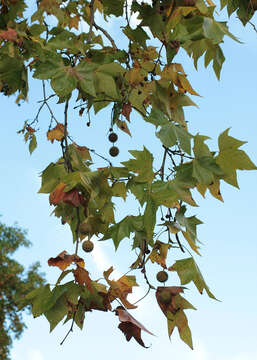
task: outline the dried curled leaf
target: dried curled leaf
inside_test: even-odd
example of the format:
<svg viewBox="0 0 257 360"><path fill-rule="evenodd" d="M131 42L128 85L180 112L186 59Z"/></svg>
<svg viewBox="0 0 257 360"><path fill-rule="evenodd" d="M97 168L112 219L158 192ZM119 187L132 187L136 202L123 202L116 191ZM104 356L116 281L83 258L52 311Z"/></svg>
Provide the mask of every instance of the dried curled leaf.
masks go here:
<svg viewBox="0 0 257 360"><path fill-rule="evenodd" d="M123 104L123 105L121 114L124 115L128 122L130 122L130 114L132 110L132 108L131 103L127 103Z"/></svg>
<svg viewBox="0 0 257 360"><path fill-rule="evenodd" d="M76 207L83 203L84 199L79 193L78 189L73 189L67 192L63 192L67 184L61 183L50 193L49 199L50 205L58 205L59 201L60 203L61 201Z"/></svg>
<svg viewBox="0 0 257 360"><path fill-rule="evenodd" d="M66 269L67 267L73 263L77 264L77 266L84 268L85 264L84 265L84 260L77 255L75 254L72 255L68 254L64 249L64 251L60 253L57 257L53 258L49 258L48 263L49 266L55 266L59 267L62 271Z"/></svg>
<svg viewBox="0 0 257 360"><path fill-rule="evenodd" d="M47 132L47 139L53 143L54 141L55 140L60 141L64 138L64 134L65 128L63 124L59 123L58 123L55 128L52 129Z"/></svg>
<svg viewBox="0 0 257 360"><path fill-rule="evenodd" d="M153 249L150 254L147 260L150 259L153 264L154 262L159 264L164 268L166 268L166 260L169 247L170 249L170 244L167 244L157 240L154 245Z"/></svg>
<svg viewBox="0 0 257 360"><path fill-rule="evenodd" d="M93 290L91 284L92 280L90 279L88 271L83 268L79 266L77 266L76 270L73 271L74 277L76 281L77 282L81 285L86 285L89 291L92 292L93 292Z"/></svg>
<svg viewBox="0 0 257 360"><path fill-rule="evenodd" d="M107 282L110 286L108 293L110 301L111 303L114 299L119 298L124 306L129 309L133 309L137 307L129 302L127 299L128 294L133 292L132 291L132 287L135 286L139 286L137 285L135 276L125 276L127 275L122 276L119 280L115 281L116 280L109 280L109 276L113 271L113 267L111 267L106 271L104 272L104 276Z"/></svg>
<svg viewBox="0 0 257 360"><path fill-rule="evenodd" d="M128 342L133 336L137 342L142 346L146 348L147 348L141 338L141 330L142 330L152 335L155 335L149 331L139 322L131 315L127 312L125 308L121 306L118 306L115 310L116 315L118 315L121 322L118 327L124 334Z"/></svg>

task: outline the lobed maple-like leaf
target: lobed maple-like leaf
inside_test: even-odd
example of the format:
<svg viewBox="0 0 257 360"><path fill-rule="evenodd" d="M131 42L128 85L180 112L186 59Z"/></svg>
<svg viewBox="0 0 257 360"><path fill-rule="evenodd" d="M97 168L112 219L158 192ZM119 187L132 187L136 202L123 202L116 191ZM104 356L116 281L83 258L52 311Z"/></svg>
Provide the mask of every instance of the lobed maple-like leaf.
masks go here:
<svg viewBox="0 0 257 360"><path fill-rule="evenodd" d="M189 282L193 281L199 292L200 292L202 295L204 288L208 295L208 296L216 300L217 300L213 294L212 294L203 277L196 263L193 258L194 257L188 258L176 261L175 264L168 268L168 270L172 271L176 271L180 279L182 285L188 284Z"/></svg>
<svg viewBox="0 0 257 360"><path fill-rule="evenodd" d="M152 250L146 261L147 261L150 259L152 263L156 263L160 264L163 268L166 268L166 260L169 248L172 246L169 244L164 243L158 240L157 240L154 245Z"/></svg>
<svg viewBox="0 0 257 360"><path fill-rule="evenodd" d="M47 139L52 142L53 144L54 140L61 141L64 137L64 131L65 129L63 124L59 123L58 123L55 128L51 129L53 130L48 130L47 135Z"/></svg>
<svg viewBox="0 0 257 360"><path fill-rule="evenodd" d="M48 263L49 266L55 266L59 267L62 271L66 269L67 267L73 263L77 264L77 266L84 268L84 261L82 258L75 254L72 255L68 254L64 249L58 256L54 258L49 258Z"/></svg>
<svg viewBox="0 0 257 360"><path fill-rule="evenodd" d="M77 282L81 285L86 285L89 291L92 292L93 292L93 290L91 284L92 280L90 279L88 271L86 270L82 267L77 265L77 268L74 270L73 271L74 277L76 281Z"/></svg>
<svg viewBox="0 0 257 360"><path fill-rule="evenodd" d="M109 280L109 276L113 271L113 267L111 267L106 271L104 273L104 277L110 286L108 293L110 301L111 302L117 298L119 298L122 303L126 308L131 309L137 308L137 306L130 303L127 299L128 294L132 293L132 287L135 286L139 286L137 285L135 276L127 276L125 275L116 281L114 280Z"/></svg>

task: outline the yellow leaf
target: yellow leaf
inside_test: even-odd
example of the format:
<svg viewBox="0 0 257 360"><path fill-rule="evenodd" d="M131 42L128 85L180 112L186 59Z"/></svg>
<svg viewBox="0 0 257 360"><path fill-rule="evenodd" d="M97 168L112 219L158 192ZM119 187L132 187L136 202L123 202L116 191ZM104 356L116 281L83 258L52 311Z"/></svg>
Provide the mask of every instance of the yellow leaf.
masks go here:
<svg viewBox="0 0 257 360"><path fill-rule="evenodd" d="M213 183L212 184L208 186L208 188L213 197L214 197L223 202L224 202L224 201L221 195L220 190L220 181L219 179L215 179Z"/></svg>
<svg viewBox="0 0 257 360"><path fill-rule="evenodd" d="M53 144L54 140L61 141L64 137L64 125L60 123L58 123L54 129L48 131L47 134L47 139L51 141Z"/></svg>
<svg viewBox="0 0 257 360"><path fill-rule="evenodd" d="M207 186L204 184L197 184L196 189L197 187L198 192L204 197L205 197L206 189L207 191Z"/></svg>
<svg viewBox="0 0 257 360"><path fill-rule="evenodd" d="M198 250L199 249L201 248L195 244L191 239L188 233L189 232L186 232L182 231L183 235L187 241L193 251L194 250L200 257L201 255Z"/></svg>
<svg viewBox="0 0 257 360"><path fill-rule="evenodd" d="M146 261L147 261L150 259L153 264L154 262L159 264L164 268L166 268L166 260L168 251L170 247L170 244L167 244L157 240L155 243L152 251L148 257Z"/></svg>

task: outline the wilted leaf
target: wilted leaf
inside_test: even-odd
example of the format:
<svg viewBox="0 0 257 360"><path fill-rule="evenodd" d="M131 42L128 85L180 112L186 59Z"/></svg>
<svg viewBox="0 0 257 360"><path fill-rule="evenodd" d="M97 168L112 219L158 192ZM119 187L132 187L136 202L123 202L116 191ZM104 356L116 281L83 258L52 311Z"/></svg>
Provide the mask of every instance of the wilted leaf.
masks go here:
<svg viewBox="0 0 257 360"><path fill-rule="evenodd" d="M58 123L55 128L52 129L47 132L47 139L51 141L53 144L54 140L61 141L64 137L64 131L65 129L63 124L59 123Z"/></svg>
<svg viewBox="0 0 257 360"><path fill-rule="evenodd" d="M158 240L154 243L153 250L152 250L147 260L150 259L153 264L154 262L159 264L164 268L166 268L166 260L169 247L170 249L170 244L164 243Z"/></svg>
<svg viewBox="0 0 257 360"><path fill-rule="evenodd" d="M149 331L131 315L126 311L126 309L121 306L119 306L115 309L116 315L118 315L121 322L118 327L124 334L128 342L133 336L137 342L142 346L146 348L147 348L141 338L141 330L145 331L150 334L155 335Z"/></svg>
<svg viewBox="0 0 257 360"><path fill-rule="evenodd" d="M132 110L132 107L130 103L124 103L123 105L121 114L125 116L128 122L130 122L130 114Z"/></svg>
<svg viewBox="0 0 257 360"><path fill-rule="evenodd" d="M82 266L77 266L76 270L73 271L74 277L76 281L77 282L81 285L86 285L90 292L92 292L93 291L91 285L92 280L90 279L88 271L81 267Z"/></svg>
<svg viewBox="0 0 257 360"><path fill-rule="evenodd" d="M63 183L59 183L56 188L50 193L49 197L49 201L50 205L56 205L61 201L63 201L64 191L63 191L66 186L67 185Z"/></svg>
<svg viewBox="0 0 257 360"><path fill-rule="evenodd" d="M113 267L111 267L106 271L104 272L104 276L107 282L110 286L109 292L108 290L110 302L112 302L114 299L119 298L124 306L129 309L133 309L137 307L129 302L127 299L128 294L132 293L132 287L135 286L139 286L137 285L135 276L127 276L125 275L116 281L114 280L109 280L109 276L113 271Z"/></svg>
<svg viewBox="0 0 257 360"><path fill-rule="evenodd" d="M84 260L77 255L75 254L72 255L68 254L64 249L64 251L60 253L57 257L53 258L50 258L48 261L48 265L51 266L55 266L59 267L62 271L66 269L70 264L74 263L78 265L80 267L84 267Z"/></svg>

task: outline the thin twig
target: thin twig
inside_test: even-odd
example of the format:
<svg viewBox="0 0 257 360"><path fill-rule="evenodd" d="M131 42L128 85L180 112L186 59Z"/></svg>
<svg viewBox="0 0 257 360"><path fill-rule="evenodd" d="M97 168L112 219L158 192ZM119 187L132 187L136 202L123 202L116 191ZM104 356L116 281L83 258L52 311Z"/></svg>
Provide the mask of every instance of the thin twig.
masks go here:
<svg viewBox="0 0 257 360"><path fill-rule="evenodd" d="M62 341L61 341L60 345L64 345L63 344L69 335L73 330L73 328L75 320L76 310L73 315L72 323L70 328Z"/></svg>
<svg viewBox="0 0 257 360"><path fill-rule="evenodd" d="M92 39L92 33L94 21L94 0L91 0L89 7L90 7L90 23L89 32L88 43L90 43Z"/></svg>
<svg viewBox="0 0 257 360"><path fill-rule="evenodd" d="M149 293L151 289L151 287L149 286L147 291L146 294L139 299L135 302L132 304L135 305L136 304L145 298Z"/></svg>
<svg viewBox="0 0 257 360"><path fill-rule="evenodd" d="M113 50L117 50L117 47L113 39L106 30L101 27L94 22L93 21L93 25L96 29L97 30L101 31L111 43L113 48L115 49Z"/></svg>

